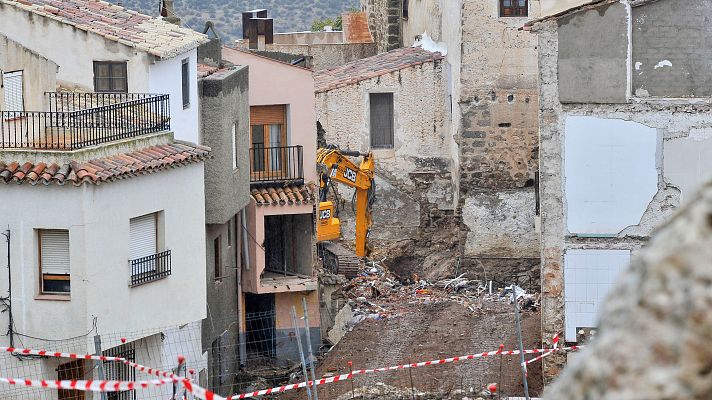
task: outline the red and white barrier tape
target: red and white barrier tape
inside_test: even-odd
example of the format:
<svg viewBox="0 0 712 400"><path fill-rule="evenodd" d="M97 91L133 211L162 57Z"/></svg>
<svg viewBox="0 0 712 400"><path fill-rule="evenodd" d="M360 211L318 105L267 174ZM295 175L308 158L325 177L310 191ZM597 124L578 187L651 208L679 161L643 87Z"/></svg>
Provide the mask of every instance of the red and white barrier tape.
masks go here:
<svg viewBox="0 0 712 400"><path fill-rule="evenodd" d="M55 353L42 350L20 349L0 347L0 351L6 351L14 353L62 358L67 358L122 362L140 371L165 378L156 380L131 382L121 381L53 381L0 378L0 382L12 384L55 389L70 389L88 391L115 391L132 390L174 382L179 383L184 386L186 390L203 400L232 400L249 398L287 391L308 386L321 385L351 379L355 376L366 374L450 363L498 355L541 354L530 362L540 359L556 351L573 351L581 349L582 346L558 347L558 337L554 337L554 348L545 349L513 350L504 351L501 346L499 350L442 359L378 368L357 370L350 373L321 379L314 381L302 382L236 395L232 395L226 398L218 395L192 382L186 378L180 377L172 373L150 368L131 362L119 357L110 357L91 355L81 355L70 353Z"/></svg>
<svg viewBox="0 0 712 400"><path fill-rule="evenodd" d="M552 354L558 349L559 337L557 333L553 338L552 340L554 345L552 350L546 352L536 357L522 363L525 367L530 364L540 360ZM577 350L578 349L582 348L582 346L577 346Z"/></svg>
<svg viewBox="0 0 712 400"><path fill-rule="evenodd" d="M124 391L161 386L176 381L168 378L142 381L87 380L35 380L6 378L0 377L0 382L20 386L24 386L51 389L59 389L102 392Z"/></svg>
<svg viewBox="0 0 712 400"><path fill-rule="evenodd" d="M520 354L520 350L510 350L508 351L499 350L443 359L414 363L381 368L356 370L351 373L320 379L313 382L301 382L242 394L229 396L226 400L232 400L249 398L272 394L309 386L326 384L351 379L356 375L360 375L388 371L449 363L498 355L516 355ZM538 349L524 350L523 354L545 354L549 352L560 351L574 351L580 349L580 345L560 348L556 347L552 349ZM217 396L209 399L221 400L226 398Z"/></svg>

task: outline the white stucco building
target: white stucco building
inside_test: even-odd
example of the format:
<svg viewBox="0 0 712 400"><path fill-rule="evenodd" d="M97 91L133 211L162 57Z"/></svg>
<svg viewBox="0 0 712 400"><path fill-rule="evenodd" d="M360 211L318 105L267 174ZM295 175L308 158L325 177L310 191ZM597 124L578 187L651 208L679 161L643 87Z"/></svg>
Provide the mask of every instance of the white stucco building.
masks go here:
<svg viewBox="0 0 712 400"><path fill-rule="evenodd" d="M85 91L104 92L158 93L170 95L170 112L176 138L198 143L197 47L209 40L203 34L102 1L72 0L59 2L44 0L18 1L12 0L0 0L0 33L56 63L59 67L57 79L60 86Z"/></svg>
<svg viewBox="0 0 712 400"><path fill-rule="evenodd" d="M186 356L187 367L203 375L208 364L200 343L200 321L206 317L206 263L204 161L209 155L209 148L190 143L199 140L196 68L196 49L205 36L101 1L62 1L63 10L42 2L0 1L0 191L0 251L3 260L0 275L0 346L35 348L83 354L93 353L124 357L138 363L166 370L176 367L178 354ZM25 358L3 352L0 357L4 377L53 380L88 379L140 380L150 378L121 364L39 357ZM1 386L1 399L100 399L99 394ZM169 386L115 395L115 399L165 399L172 394Z"/></svg>

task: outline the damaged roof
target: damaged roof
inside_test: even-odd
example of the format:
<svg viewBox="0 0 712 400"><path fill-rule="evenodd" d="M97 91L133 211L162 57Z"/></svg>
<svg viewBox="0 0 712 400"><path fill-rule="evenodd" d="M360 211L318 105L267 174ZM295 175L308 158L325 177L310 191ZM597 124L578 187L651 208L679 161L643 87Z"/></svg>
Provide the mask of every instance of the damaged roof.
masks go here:
<svg viewBox="0 0 712 400"><path fill-rule="evenodd" d="M209 156L210 148L185 142L177 141L173 143L151 146L134 152L104 157L81 163L73 161L65 164L20 162L15 161L9 162L0 161L0 182L21 184L26 183L33 185L41 184L48 185L53 184L62 185L69 183L75 186L80 186L85 183L90 184L98 184L151 173L170 168L174 168L193 163L201 162Z"/></svg>
<svg viewBox="0 0 712 400"><path fill-rule="evenodd" d="M258 206L276 206L310 204L315 201L315 197L314 193L315 189L310 183L303 185L268 186L258 188L251 189L251 196L255 201Z"/></svg>
<svg viewBox="0 0 712 400"><path fill-rule="evenodd" d="M99 35L105 38L148 53L161 58L170 58L186 52L195 48L209 40L207 36L198 32L149 16L100 0L0 0L0 4L12 6L74 27L81 30Z"/></svg>
<svg viewBox="0 0 712 400"><path fill-rule="evenodd" d="M579 11L592 9L604 5L614 3L620 3L620 0L588 0L583 2L561 10L551 14L543 15L539 18L529 21L522 28L527 29L539 23L554 19L557 19L574 13ZM655 1L660 1L658 0L631 0L630 3L631 7L637 7Z"/></svg>
<svg viewBox="0 0 712 400"><path fill-rule="evenodd" d="M438 52L431 52L418 47L407 47L397 49L370 57L353 61L335 68L317 71L314 73L315 85L315 93L324 92L350 85L369 79L407 68L416 66L431 62L442 60L443 56Z"/></svg>

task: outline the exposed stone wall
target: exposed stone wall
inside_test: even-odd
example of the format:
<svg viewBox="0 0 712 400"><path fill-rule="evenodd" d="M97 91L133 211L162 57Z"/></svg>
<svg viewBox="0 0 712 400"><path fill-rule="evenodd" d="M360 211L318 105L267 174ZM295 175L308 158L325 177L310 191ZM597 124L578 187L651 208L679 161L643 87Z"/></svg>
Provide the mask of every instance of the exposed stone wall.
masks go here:
<svg viewBox="0 0 712 400"><path fill-rule="evenodd" d="M317 120L325 131L326 142L345 148L366 152L370 150L369 92L390 92L394 94L394 149L374 151L378 200L374 206L371 239L397 240L420 237L421 229L434 224L440 213L453 213L453 186L450 170L450 151L447 136L449 129L449 114L444 89L442 62L436 61L408 68L323 93L316 93ZM342 226L344 237L353 238L354 225L350 216L351 208L347 203ZM339 189L344 197L350 201L352 192L342 185Z"/></svg>
<svg viewBox="0 0 712 400"><path fill-rule="evenodd" d="M377 47L378 53L389 51L401 47L403 43L402 36L402 27L401 23L402 17L402 0L361 0L361 9L368 14L369 27Z"/></svg>
<svg viewBox="0 0 712 400"><path fill-rule="evenodd" d="M712 381L710 377L712 354L712 314L708 311L712 300L710 286L712 279L712 184L707 184L697 196L657 232L612 291L604 306L599 333L591 344L547 391L545 397L552 400L641 399L707 399L712 397Z"/></svg>
<svg viewBox="0 0 712 400"><path fill-rule="evenodd" d="M304 56L311 59L310 67L315 70L321 70L336 67L352 61L372 56L377 53L377 45L374 43L338 43L334 44L312 44L308 45L292 44L272 44L266 46L267 50L276 51L291 54Z"/></svg>
<svg viewBox="0 0 712 400"><path fill-rule="evenodd" d="M544 338L549 338L565 329L565 292L574 288L565 288L565 259L567 252L579 250L626 250L635 255L647 242L655 227L671 215L683 200L691 197L693 192L709 175L709 169L707 160L712 152L712 109L710 105L677 100L664 102L630 102L626 104L562 104L559 97L560 90L558 78L560 33L556 21L550 21L536 26L539 44L540 84L540 154L541 164L540 179L542 246L542 325ZM649 203L638 214L639 222L604 235L571 233L570 228L572 198L568 186L573 178L567 175L567 140L575 132L572 126L567 132L567 120L584 116L607 124L622 121L651 130L657 144L642 157L653 161L648 165L635 166L635 171L620 171L619 176L634 180L639 172L649 167L655 175ZM544 363L545 377L552 378L559 373L565 362L563 356L553 356ZM609 40L627 41L627 35L616 35ZM606 13L594 10L592 15L604 18ZM587 40L602 40L602 38L586 36ZM609 201L618 202L620 198L611 197ZM602 150L607 154L614 150Z"/></svg>
<svg viewBox="0 0 712 400"><path fill-rule="evenodd" d="M462 120L459 134L456 139L459 146L459 202L462 218L462 243L464 255L470 257L503 258L503 266L508 258L537 258L539 253L538 235L535 231L535 197L534 193L535 173L538 167L538 135L537 52L535 38L518 29L526 22L527 18L499 18L498 1L484 0L464 0L462 7L462 38L459 106ZM539 2L531 2L530 18L538 14Z"/></svg>

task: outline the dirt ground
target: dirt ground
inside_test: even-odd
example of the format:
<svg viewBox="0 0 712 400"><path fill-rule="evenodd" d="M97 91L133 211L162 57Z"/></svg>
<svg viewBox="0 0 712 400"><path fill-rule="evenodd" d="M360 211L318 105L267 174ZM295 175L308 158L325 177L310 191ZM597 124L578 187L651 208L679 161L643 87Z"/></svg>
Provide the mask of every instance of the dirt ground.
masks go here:
<svg viewBox="0 0 712 400"><path fill-rule="evenodd" d="M463 305L452 301L414 301L398 305L399 313L382 320L367 319L357 325L328 353L319 366L317 376L330 376L349 372L348 361L352 361L354 369L381 367L470 354L498 349L500 342L508 349L518 348L513 310L506 300L483 300L474 313ZM450 399L475 398L488 383L499 383L500 396L523 395L522 376L517 357L496 356L455 363L357 376L353 382L356 398L391 399L407 398L436 399ZM522 328L525 348L536 348L540 346L540 316L538 311L524 311L522 317ZM352 385L349 380L319 387L319 399L352 399ZM543 387L540 362L530 365L528 379L531 396L539 395ZM306 391L283 394L280 399L306 399Z"/></svg>

